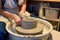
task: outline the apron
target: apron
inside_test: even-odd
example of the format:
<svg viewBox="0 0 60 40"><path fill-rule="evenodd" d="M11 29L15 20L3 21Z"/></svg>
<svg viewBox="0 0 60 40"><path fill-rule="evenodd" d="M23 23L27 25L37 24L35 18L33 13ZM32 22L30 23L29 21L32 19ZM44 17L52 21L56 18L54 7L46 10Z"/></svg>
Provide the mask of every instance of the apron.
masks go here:
<svg viewBox="0 0 60 40"><path fill-rule="evenodd" d="M18 13L19 12L18 5L23 5L21 4L25 1L23 0L19 0L18 4L16 1L17 0L6 0L4 6L4 10L7 11L14 13Z"/></svg>

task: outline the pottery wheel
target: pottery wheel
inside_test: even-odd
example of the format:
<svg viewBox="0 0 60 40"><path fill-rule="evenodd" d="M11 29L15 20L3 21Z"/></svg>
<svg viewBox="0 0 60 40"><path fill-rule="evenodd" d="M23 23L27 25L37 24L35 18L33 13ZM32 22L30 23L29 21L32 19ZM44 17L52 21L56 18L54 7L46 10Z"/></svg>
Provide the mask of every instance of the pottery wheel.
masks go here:
<svg viewBox="0 0 60 40"><path fill-rule="evenodd" d="M43 25L45 25L39 21L40 20L34 19L37 20L37 26L35 28L31 29L24 29L20 26L16 26L16 24L13 25L13 26L18 33L26 34L30 35L31 33L32 35L35 34L42 33L43 29Z"/></svg>

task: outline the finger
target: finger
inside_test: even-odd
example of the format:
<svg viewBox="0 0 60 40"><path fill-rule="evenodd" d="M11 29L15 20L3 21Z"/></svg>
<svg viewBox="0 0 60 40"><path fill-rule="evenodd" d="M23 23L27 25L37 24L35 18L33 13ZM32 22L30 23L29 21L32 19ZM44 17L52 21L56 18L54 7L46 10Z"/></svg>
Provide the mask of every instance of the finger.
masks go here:
<svg viewBox="0 0 60 40"><path fill-rule="evenodd" d="M21 26L21 21L16 22L17 25L20 26Z"/></svg>

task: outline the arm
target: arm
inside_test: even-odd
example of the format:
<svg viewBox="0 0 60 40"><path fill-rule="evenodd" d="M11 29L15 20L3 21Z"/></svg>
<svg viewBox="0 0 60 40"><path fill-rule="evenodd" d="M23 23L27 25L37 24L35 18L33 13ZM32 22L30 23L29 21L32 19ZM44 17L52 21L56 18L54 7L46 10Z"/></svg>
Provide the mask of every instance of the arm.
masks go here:
<svg viewBox="0 0 60 40"><path fill-rule="evenodd" d="M1 0L0 1L0 14L4 15L4 16L9 18L14 19L17 24L21 24L17 22L20 22L21 21L19 17L18 15L17 17L17 15L7 11L5 11L2 9L2 5Z"/></svg>
<svg viewBox="0 0 60 40"><path fill-rule="evenodd" d="M23 2L22 7L20 13L25 13L26 9L26 0L24 0L24 4Z"/></svg>
<svg viewBox="0 0 60 40"><path fill-rule="evenodd" d="M24 17L28 16L29 18L30 14L26 12L27 0L24 0L24 4L23 2L21 10L19 13L19 16L20 14L23 18Z"/></svg>
<svg viewBox="0 0 60 40"><path fill-rule="evenodd" d="M0 14L1 14L9 18L13 18L13 16L14 14L7 11L4 11L2 8L2 4L1 0L0 1Z"/></svg>

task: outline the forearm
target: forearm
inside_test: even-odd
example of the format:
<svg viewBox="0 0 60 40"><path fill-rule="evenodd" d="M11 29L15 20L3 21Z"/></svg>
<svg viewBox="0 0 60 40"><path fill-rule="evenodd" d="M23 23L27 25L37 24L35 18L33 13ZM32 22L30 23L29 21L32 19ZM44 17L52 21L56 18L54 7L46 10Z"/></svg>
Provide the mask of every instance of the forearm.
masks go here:
<svg viewBox="0 0 60 40"><path fill-rule="evenodd" d="M10 18L12 18L13 20L13 16L14 14L7 11L5 11L1 9L0 8L0 13L4 16Z"/></svg>
<svg viewBox="0 0 60 40"><path fill-rule="evenodd" d="M21 10L22 11L24 11L25 13L26 9L26 4L23 4Z"/></svg>
<svg viewBox="0 0 60 40"><path fill-rule="evenodd" d="M20 12L25 13L27 4L26 5L26 0L24 0L24 4L23 2L21 10Z"/></svg>

